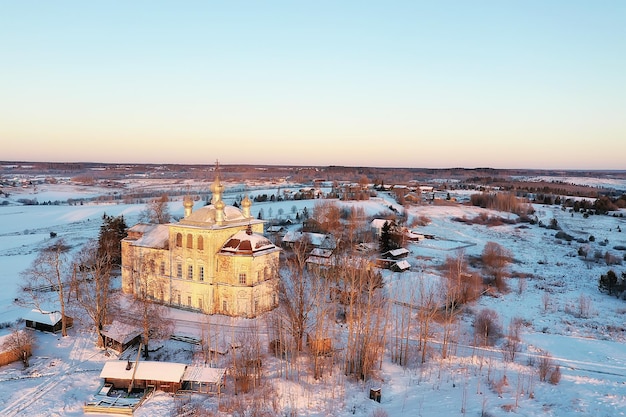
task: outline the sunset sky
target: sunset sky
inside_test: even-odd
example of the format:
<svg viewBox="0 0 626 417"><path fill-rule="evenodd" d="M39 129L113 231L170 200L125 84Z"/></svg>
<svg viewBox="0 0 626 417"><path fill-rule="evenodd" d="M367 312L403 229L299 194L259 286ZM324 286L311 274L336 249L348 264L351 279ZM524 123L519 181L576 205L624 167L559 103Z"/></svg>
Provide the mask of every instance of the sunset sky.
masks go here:
<svg viewBox="0 0 626 417"><path fill-rule="evenodd" d="M462 167L588 169L626 169L626 1L290 1L0 1L0 160L180 163L225 163L426 167Z"/></svg>

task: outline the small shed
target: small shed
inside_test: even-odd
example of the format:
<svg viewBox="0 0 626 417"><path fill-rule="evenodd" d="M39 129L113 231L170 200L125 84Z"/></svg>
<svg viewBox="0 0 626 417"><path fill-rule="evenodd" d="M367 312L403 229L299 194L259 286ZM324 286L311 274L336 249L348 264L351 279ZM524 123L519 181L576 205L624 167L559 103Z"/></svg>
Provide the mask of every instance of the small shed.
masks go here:
<svg viewBox="0 0 626 417"><path fill-rule="evenodd" d="M405 248L399 248L397 249L390 250L382 254L382 256L396 260L402 258L407 257L410 251Z"/></svg>
<svg viewBox="0 0 626 417"><path fill-rule="evenodd" d="M137 362L116 360L105 362L99 378L103 378L105 383L112 384L113 388L120 389L127 389L132 383L132 387L142 389L153 387L158 390L174 393L182 388L183 376L187 366L185 364L168 362L149 361Z"/></svg>
<svg viewBox="0 0 626 417"><path fill-rule="evenodd" d="M194 392L208 394L214 394L219 395L224 384L223 380L226 370L223 368L215 368L199 366L188 366L183 375L183 389Z"/></svg>
<svg viewBox="0 0 626 417"><path fill-rule="evenodd" d="M409 262L405 260L400 260L391 265L390 269L395 272L403 272L410 269L411 266Z"/></svg>
<svg viewBox="0 0 626 417"><path fill-rule="evenodd" d="M104 346L121 353L129 347L138 344L141 339L142 332L140 328L118 321L113 321L111 324L104 326L101 332L103 338Z"/></svg>
<svg viewBox="0 0 626 417"><path fill-rule="evenodd" d="M55 333L62 331L62 317L61 313L57 311L51 312L46 312L36 309L32 309L24 318L26 327L41 331ZM65 316L66 320L66 327L69 328L73 326L73 320L70 316Z"/></svg>

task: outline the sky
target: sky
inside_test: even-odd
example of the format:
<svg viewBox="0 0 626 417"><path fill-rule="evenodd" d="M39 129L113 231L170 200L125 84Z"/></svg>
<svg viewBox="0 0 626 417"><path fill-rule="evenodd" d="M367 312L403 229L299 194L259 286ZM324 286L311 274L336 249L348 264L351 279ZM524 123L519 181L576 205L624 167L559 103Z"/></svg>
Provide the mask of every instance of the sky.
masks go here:
<svg viewBox="0 0 626 417"><path fill-rule="evenodd" d="M65 161L163 163L223 163L447 168L464 167L571 169L626 169L626 1L600 1L323 1L20 1L0 0L0 161Z"/></svg>

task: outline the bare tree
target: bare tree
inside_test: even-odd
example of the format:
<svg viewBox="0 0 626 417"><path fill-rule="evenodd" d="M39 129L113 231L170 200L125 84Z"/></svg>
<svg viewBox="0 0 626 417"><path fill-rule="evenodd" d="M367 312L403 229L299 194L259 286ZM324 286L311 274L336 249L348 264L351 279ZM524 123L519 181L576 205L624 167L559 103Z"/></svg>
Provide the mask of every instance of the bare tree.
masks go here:
<svg viewBox="0 0 626 417"><path fill-rule="evenodd" d="M133 297L130 304L127 319L142 328L142 342L144 350L144 358L149 358L149 343L151 339L157 339L169 336L173 325L168 316L168 311L166 307L156 302L154 295L162 292L158 280L154 279L156 268L156 261L150 256L140 256L138 263L138 270L135 274L135 287Z"/></svg>
<svg viewBox="0 0 626 417"><path fill-rule="evenodd" d="M488 346L492 346L501 335L501 328L502 328L498 314L493 310L485 308L477 314L473 324L476 337L481 344Z"/></svg>
<svg viewBox="0 0 626 417"><path fill-rule="evenodd" d="M506 274L506 269L512 258L510 251L509 251L497 243L491 241L486 243L482 253L482 260L485 272L489 276L496 287L500 291L506 291L507 288L505 280Z"/></svg>
<svg viewBox="0 0 626 417"><path fill-rule="evenodd" d="M97 346L104 346L104 339L101 333L103 326L109 322L111 285L111 272L113 265L111 261L112 253L104 249L96 242L90 242L83 247L81 251L77 253L74 259L71 280L71 298L75 303L76 307L82 311L90 320L97 333L98 337L96 342Z"/></svg>
<svg viewBox="0 0 626 417"><path fill-rule="evenodd" d="M232 362L231 371L235 380L235 394L242 392L245 393L255 389L260 385L261 379L262 362L261 347L259 330L256 324L243 329L238 330L236 342L238 347L237 349L232 349Z"/></svg>
<svg viewBox="0 0 626 417"><path fill-rule="evenodd" d="M62 326L61 331L63 337L67 336L67 326L66 307L68 291L66 287L69 274L69 263L67 259L67 253L69 248L61 238L53 244L41 250L29 268L23 271L21 275L24 281L21 287L21 291L26 295L26 299L21 299L20 302L26 305L33 306L42 312L47 310L51 304L58 303Z"/></svg>
<svg viewBox="0 0 626 417"><path fill-rule="evenodd" d="M307 249L311 243L304 240L296 244L292 253L281 272L281 276L278 285L278 289L280 308L284 318L287 322L292 341L295 345L295 351L298 352L302 351L304 338L309 321L309 315L313 307L313 303L312 294L310 288L310 276L309 272L306 268L306 258L308 254Z"/></svg>
<svg viewBox="0 0 626 417"><path fill-rule="evenodd" d="M171 217L169 209L168 204L169 199L167 195L163 194L162 196L149 202L146 207L146 208L140 215L141 221L150 222L148 223L164 224L170 222Z"/></svg>
<svg viewBox="0 0 626 417"><path fill-rule="evenodd" d="M14 356L13 360L21 359L25 368L29 367L29 358L31 355L35 339L31 333L20 329L16 326L12 328L11 332L4 340L2 346L2 350L6 352L11 352Z"/></svg>
<svg viewBox="0 0 626 417"><path fill-rule="evenodd" d="M384 346L384 331L386 324L387 298L381 290L381 284L380 277L373 271L367 267L365 260L357 259L345 259L340 262L342 269L336 272L341 273L341 280L344 286L347 332L344 367L346 375L353 375L362 380L367 380L372 374L375 364L378 362Z"/></svg>

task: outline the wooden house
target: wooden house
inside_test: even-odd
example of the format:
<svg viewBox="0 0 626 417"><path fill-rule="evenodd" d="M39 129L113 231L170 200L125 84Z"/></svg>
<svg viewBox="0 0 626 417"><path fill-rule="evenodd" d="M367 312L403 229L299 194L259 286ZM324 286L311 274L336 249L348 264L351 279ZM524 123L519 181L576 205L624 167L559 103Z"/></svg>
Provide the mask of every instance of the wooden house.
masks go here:
<svg viewBox="0 0 626 417"><path fill-rule="evenodd" d="M57 311L53 312L44 312L37 309L32 309L24 318L26 327L41 331L55 333L62 331L62 317L61 313ZM66 315L66 327L69 328L73 326L73 319Z"/></svg>

